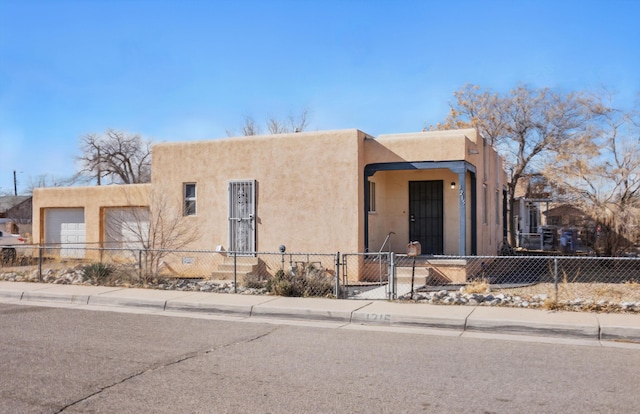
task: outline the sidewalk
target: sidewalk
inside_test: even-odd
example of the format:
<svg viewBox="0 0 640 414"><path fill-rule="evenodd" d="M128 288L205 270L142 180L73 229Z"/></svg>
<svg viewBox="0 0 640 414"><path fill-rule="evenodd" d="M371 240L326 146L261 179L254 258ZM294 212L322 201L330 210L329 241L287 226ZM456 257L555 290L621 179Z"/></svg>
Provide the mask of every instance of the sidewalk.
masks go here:
<svg viewBox="0 0 640 414"><path fill-rule="evenodd" d="M192 312L251 318L270 318L327 321L358 325L383 325L388 326L439 329L463 333L470 332L616 341L640 342L640 314L604 314L569 312L553 312L541 310L480 306L452 306L365 300L341 300L314 298L289 298L272 296L224 294L94 286L63 285L16 282L0 282L0 302L8 303L17 302L31 303L44 302L75 305L140 308L150 309L162 312Z"/></svg>

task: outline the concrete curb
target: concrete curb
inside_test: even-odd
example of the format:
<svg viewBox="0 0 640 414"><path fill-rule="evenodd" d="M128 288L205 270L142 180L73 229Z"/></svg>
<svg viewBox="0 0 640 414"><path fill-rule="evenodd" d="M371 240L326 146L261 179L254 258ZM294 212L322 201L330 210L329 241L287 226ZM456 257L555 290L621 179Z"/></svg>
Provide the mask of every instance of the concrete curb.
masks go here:
<svg viewBox="0 0 640 414"><path fill-rule="evenodd" d="M23 282L0 282L0 298L5 298L21 300L26 292L29 292L34 290L43 289L44 284L31 283Z"/></svg>
<svg viewBox="0 0 640 414"><path fill-rule="evenodd" d="M640 314L599 314L572 312L553 312L541 310L503 307L439 305L377 301L342 300L315 298L295 298L253 295L243 295L112 287L44 284L17 282L0 282L0 299L9 302L22 301L95 306L141 308L159 311L184 312L250 318L270 318L325 321L357 325L378 325L408 328L446 329L450 332L474 332L498 334L589 339L640 343Z"/></svg>
<svg viewBox="0 0 640 414"><path fill-rule="evenodd" d="M88 304L91 297L116 290L120 290L120 288L93 286L54 285L45 286L40 289L34 290L28 290L24 292L21 299L31 301L41 301L61 303L80 304Z"/></svg>
<svg viewBox="0 0 640 414"><path fill-rule="evenodd" d="M349 323L354 311L363 306L362 302L353 301L312 298L290 298L278 297L275 300L254 306L251 316L277 318L309 319L325 321L331 321Z"/></svg>
<svg viewBox="0 0 640 414"><path fill-rule="evenodd" d="M572 312L551 312L540 310L509 308L477 307L469 317L467 321L466 330L471 331L491 332L507 334L577 338L581 339L588 338L600 339L600 328L595 314Z"/></svg>
<svg viewBox="0 0 640 414"><path fill-rule="evenodd" d="M116 306L140 308L154 309L164 311L169 300L176 299L187 296L190 292L157 290L148 289L126 288L90 296L88 303L89 305L110 306Z"/></svg>
<svg viewBox="0 0 640 414"><path fill-rule="evenodd" d="M640 342L640 318L638 315L626 314L598 314L597 317L600 328L600 338L604 340L621 341Z"/></svg>
<svg viewBox="0 0 640 414"><path fill-rule="evenodd" d="M423 304L401 304L381 301L379 302L372 302L358 310L353 312L351 322L359 324L372 324L405 327L440 328L464 331L467 317L473 311L473 307L457 306L442 306Z"/></svg>
<svg viewBox="0 0 640 414"><path fill-rule="evenodd" d="M231 316L250 317L255 306L274 300L274 297L251 295L239 295L212 293L194 292L186 296L180 298L168 300L165 307L166 311L190 312L231 315Z"/></svg>

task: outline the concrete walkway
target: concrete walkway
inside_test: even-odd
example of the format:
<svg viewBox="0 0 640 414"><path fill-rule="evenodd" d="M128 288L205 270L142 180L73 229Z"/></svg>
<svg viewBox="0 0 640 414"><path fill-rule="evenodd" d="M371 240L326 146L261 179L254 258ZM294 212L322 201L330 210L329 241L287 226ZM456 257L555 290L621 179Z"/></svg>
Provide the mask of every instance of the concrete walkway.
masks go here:
<svg viewBox="0 0 640 414"><path fill-rule="evenodd" d="M476 332L483 333L597 340L601 341L640 342L640 314L605 314L570 312L553 312L541 310L480 306L453 306L366 300L342 300L311 298L291 298L256 295L241 295L94 286L63 285L14 282L0 282L0 302L33 304L48 303L110 307L148 309L160 312L186 312L260 319L267 318L321 321L363 326L367 325L437 329L444 329L448 332L471 333Z"/></svg>

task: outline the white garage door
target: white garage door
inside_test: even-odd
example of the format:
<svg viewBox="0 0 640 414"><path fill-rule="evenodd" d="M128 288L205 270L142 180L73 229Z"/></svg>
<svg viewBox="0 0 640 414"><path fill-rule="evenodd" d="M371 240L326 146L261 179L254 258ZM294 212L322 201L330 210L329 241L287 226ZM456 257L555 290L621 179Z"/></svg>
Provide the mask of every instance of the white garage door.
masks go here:
<svg viewBox="0 0 640 414"><path fill-rule="evenodd" d="M105 247L119 248L135 250L139 250L144 248L149 238L149 210L145 207L120 207L118 208L109 208L105 209L104 222L104 235Z"/></svg>
<svg viewBox="0 0 640 414"><path fill-rule="evenodd" d="M84 251L86 239L84 216L84 208L54 208L45 210L45 244L60 245L60 257L79 258L84 257Z"/></svg>

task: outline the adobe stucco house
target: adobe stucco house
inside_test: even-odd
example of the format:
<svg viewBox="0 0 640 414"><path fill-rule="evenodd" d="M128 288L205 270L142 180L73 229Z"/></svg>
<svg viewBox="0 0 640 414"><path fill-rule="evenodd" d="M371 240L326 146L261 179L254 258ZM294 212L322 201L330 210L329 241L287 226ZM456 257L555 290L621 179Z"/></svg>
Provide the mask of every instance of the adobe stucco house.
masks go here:
<svg viewBox="0 0 640 414"><path fill-rule="evenodd" d="M181 219L198 229L201 237L189 245L190 249L213 250L220 246L227 251L250 252L275 252L281 244L289 251L322 253L378 251L389 233L393 231L392 248L396 253L405 253L408 241L420 241L423 254L468 255L495 255L503 238L505 178L501 160L474 129L384 135L374 138L359 130L349 129L157 144L153 146L152 184L65 188L47 188L34 190L34 242L63 243L74 240L94 246L103 246L110 242L106 230L109 210L148 206L154 214L153 197L164 196L173 212L179 212Z"/></svg>

